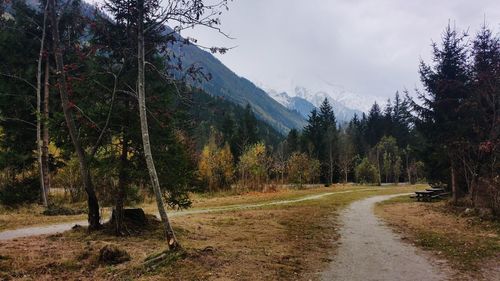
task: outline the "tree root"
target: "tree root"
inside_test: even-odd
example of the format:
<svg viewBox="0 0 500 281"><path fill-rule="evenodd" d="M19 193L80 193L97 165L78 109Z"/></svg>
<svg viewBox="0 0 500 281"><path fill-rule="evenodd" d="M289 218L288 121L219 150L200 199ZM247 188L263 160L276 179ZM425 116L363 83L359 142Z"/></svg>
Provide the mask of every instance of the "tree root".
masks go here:
<svg viewBox="0 0 500 281"><path fill-rule="evenodd" d="M188 254L181 248L179 248L175 250L167 250L147 257L142 264L143 266L144 267L150 270L153 270L164 264L168 264L186 256Z"/></svg>

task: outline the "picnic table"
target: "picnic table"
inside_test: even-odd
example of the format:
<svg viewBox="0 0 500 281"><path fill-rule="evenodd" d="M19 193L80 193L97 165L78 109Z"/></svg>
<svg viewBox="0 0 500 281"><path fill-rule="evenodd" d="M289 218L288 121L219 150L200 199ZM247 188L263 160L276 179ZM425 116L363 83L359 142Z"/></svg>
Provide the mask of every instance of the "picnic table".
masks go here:
<svg viewBox="0 0 500 281"><path fill-rule="evenodd" d="M426 191L439 191L443 192L446 190L443 188L435 188L434 187L426 189Z"/></svg>
<svg viewBox="0 0 500 281"><path fill-rule="evenodd" d="M446 192L444 188L429 188L423 191L416 191L414 195L410 196L412 198L416 198L418 202L419 201L425 201L429 202L433 200L434 199L438 199L449 194L450 193Z"/></svg>

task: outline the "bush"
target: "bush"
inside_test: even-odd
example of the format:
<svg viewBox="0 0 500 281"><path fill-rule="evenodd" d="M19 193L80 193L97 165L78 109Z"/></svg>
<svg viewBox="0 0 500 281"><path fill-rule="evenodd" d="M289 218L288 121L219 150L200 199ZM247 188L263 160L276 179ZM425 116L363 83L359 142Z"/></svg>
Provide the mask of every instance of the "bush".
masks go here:
<svg viewBox="0 0 500 281"><path fill-rule="evenodd" d="M320 174L320 162L316 159L310 157L304 153L300 153L294 152L287 162L287 166L290 182L295 184L302 188L302 184L311 183L317 180Z"/></svg>
<svg viewBox="0 0 500 281"><path fill-rule="evenodd" d="M246 147L243 153L240 157L238 166L240 174L241 182L242 186L250 189L256 191L263 191L264 187L267 182L269 167L269 159L267 155L267 151L266 147L264 143L260 142Z"/></svg>
<svg viewBox="0 0 500 281"><path fill-rule="evenodd" d="M356 179L358 183L377 183L378 181L378 173L376 167L372 164L371 164L367 158L364 158L360 164L355 168Z"/></svg>
<svg viewBox="0 0 500 281"><path fill-rule="evenodd" d="M20 181L11 181L3 184L0 188L0 204L7 206L15 206L27 203L32 203L36 202L39 198L40 194L40 185L38 178L35 177L31 178L26 178Z"/></svg>
<svg viewBox="0 0 500 281"><path fill-rule="evenodd" d="M48 208L43 211L42 214L46 216L70 216L84 214L86 213L86 211L81 209L74 209L63 206L51 204Z"/></svg>

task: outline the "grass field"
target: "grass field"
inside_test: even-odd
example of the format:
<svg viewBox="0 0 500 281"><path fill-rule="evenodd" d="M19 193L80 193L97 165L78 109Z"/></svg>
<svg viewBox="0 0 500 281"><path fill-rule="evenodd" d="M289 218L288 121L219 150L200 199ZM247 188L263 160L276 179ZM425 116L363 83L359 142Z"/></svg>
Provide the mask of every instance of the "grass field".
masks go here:
<svg viewBox="0 0 500 281"><path fill-rule="evenodd" d="M314 280L318 278L317 274L329 263L334 253L334 241L338 239L336 218L339 211L346 205L356 200L375 195L409 192L423 187L416 186L384 187L380 188L361 186L339 186L301 190L283 190L273 193L251 193L243 195L209 196L199 196L194 198L194 208L207 208L216 206L235 205L298 198L309 195L340 191L354 190L350 193L340 193L322 197L318 199L282 205L272 205L258 208L182 216L171 218L179 239L186 250L184 254L174 256L164 264L153 269L142 266L146 257L165 250L166 244L162 237L162 230L155 226L139 235L124 237L114 237L103 232L88 234L81 230L70 231L63 234L49 236L25 238L0 242L0 272L6 277L41 280L66 279L92 280L97 279L121 280ZM100 264L97 259L99 251L105 244L113 244L127 251L132 257L130 262L113 266ZM146 210L153 211L152 207L147 206Z"/></svg>

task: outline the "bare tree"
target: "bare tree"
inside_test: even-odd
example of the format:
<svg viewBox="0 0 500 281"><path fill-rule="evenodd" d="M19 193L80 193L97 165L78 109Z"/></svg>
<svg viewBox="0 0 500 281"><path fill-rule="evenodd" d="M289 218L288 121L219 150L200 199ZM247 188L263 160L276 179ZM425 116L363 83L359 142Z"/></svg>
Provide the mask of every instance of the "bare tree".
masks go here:
<svg viewBox="0 0 500 281"><path fill-rule="evenodd" d="M137 7L138 19L137 28L138 68L137 89L142 139L145 158L156 200L159 213L164 226L164 230L168 245L170 250L177 250L181 248L170 223L163 200L163 195L152 155L147 116L145 74L146 61L145 54L145 34L166 24L175 24L174 28L174 32L179 32L185 28L192 27L199 25L221 31L217 26L221 23L218 18L221 8L226 8L227 0L223 0L213 5L207 5L201 0L172 0L164 1L162 9L157 1L152 1L144 0L137 0ZM211 51L225 52L225 49L217 48L210 48ZM146 21L146 15L150 20L145 28ZM146 5L148 14L146 14Z"/></svg>
<svg viewBox="0 0 500 281"><path fill-rule="evenodd" d="M335 150L334 144L336 136L336 130L334 127L330 126L327 129L326 135L326 139L328 148L328 178L327 182L330 186L333 182L334 167L335 161L334 148Z"/></svg>
<svg viewBox="0 0 500 281"><path fill-rule="evenodd" d="M50 65L48 56L47 55L45 66L44 96L43 102L42 121L42 161L44 185L45 190L48 194L50 192L51 184L49 165L49 112L50 86L49 82L50 76Z"/></svg>
<svg viewBox="0 0 500 281"><path fill-rule="evenodd" d="M37 73L36 78L37 82L36 87L36 117L37 121L36 125L37 143L37 158L39 167L40 179L40 184L43 203L45 207L48 207L48 192L46 184L47 180L45 179L46 173L45 174L46 169L45 164L43 160L42 137L42 118L41 107L42 75L42 67L44 55L45 48L47 12L48 8L48 1L45 6L44 11L42 29L42 37L41 35L39 54L37 65Z"/></svg>
<svg viewBox="0 0 500 281"><path fill-rule="evenodd" d="M352 142L347 134L344 133L340 135L340 139L339 146L340 144L339 154L339 158L338 160L340 169L344 177L344 183L347 183L349 171L353 168L355 156L354 149Z"/></svg>

